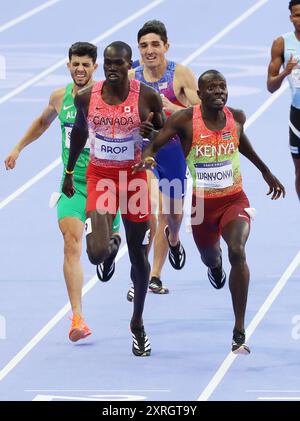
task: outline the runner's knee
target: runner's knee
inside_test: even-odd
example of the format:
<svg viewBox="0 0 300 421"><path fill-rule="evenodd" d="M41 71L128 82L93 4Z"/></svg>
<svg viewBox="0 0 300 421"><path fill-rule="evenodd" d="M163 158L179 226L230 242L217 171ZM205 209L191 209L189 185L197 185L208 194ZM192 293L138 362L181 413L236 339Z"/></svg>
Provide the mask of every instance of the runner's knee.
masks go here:
<svg viewBox="0 0 300 421"><path fill-rule="evenodd" d="M167 215L163 213L158 213L158 224L161 225L165 225L163 226L167 225Z"/></svg>
<svg viewBox="0 0 300 421"><path fill-rule="evenodd" d="M64 232L63 236L64 238L64 252L65 256L72 256L81 255L81 251L82 243L81 237L77 236L70 232Z"/></svg>
<svg viewBox="0 0 300 421"><path fill-rule="evenodd" d="M170 223L174 223L172 224L177 225L181 223L183 215L182 214L178 214L174 213L176 214L170 214L168 217L169 224Z"/></svg>
<svg viewBox="0 0 300 421"><path fill-rule="evenodd" d="M139 249L135 249L135 251L131 253L130 254L130 260L133 268L139 272L141 273L143 272L148 274L149 276L150 271L150 267L147 256L147 252L146 247L140 246Z"/></svg>
<svg viewBox="0 0 300 421"><path fill-rule="evenodd" d="M219 266L221 262L221 259L220 255L211 255L209 256L205 255L201 255L202 262L208 267L210 268L214 268Z"/></svg>
<svg viewBox="0 0 300 421"><path fill-rule="evenodd" d="M91 263L95 265L103 262L108 256L108 245L104 244L102 244L94 239L91 239L87 240L87 251L88 257Z"/></svg>
<svg viewBox="0 0 300 421"><path fill-rule="evenodd" d="M231 265L241 265L245 263L246 259L245 251L245 247L241 244L233 244L228 247L228 254L229 260Z"/></svg>

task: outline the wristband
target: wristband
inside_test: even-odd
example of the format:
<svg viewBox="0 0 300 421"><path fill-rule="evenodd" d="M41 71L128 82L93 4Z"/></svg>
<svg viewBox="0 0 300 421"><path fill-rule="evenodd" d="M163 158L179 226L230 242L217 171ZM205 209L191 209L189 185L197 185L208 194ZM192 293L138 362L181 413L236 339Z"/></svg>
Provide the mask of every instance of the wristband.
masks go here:
<svg viewBox="0 0 300 421"><path fill-rule="evenodd" d="M65 173L69 175L73 175L74 174L74 170L70 171L69 172L66 168Z"/></svg>
<svg viewBox="0 0 300 421"><path fill-rule="evenodd" d="M148 161L152 161L152 163L156 163L155 158L151 156L149 156L145 158L144 161L144 162L149 164L150 162Z"/></svg>

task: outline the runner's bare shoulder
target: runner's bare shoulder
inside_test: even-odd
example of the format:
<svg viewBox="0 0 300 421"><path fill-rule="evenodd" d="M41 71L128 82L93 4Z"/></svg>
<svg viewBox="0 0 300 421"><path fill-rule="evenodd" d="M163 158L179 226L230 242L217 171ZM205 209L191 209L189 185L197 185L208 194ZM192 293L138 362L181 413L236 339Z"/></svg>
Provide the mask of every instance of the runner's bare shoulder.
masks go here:
<svg viewBox="0 0 300 421"><path fill-rule="evenodd" d="M66 89L67 88L64 87L56 89L51 93L50 97L49 102L49 103L57 108L61 103L63 99Z"/></svg>
<svg viewBox="0 0 300 421"><path fill-rule="evenodd" d="M243 126L245 124L246 120L246 116L244 111L240 109L233 109L235 108L228 107L230 111L231 111L236 122L237 122Z"/></svg>
<svg viewBox="0 0 300 421"><path fill-rule="evenodd" d="M140 82L140 86L141 94L147 98L148 100L152 98L160 99L159 100L160 104L161 102L161 98L158 92L153 88L149 86L142 82Z"/></svg>
<svg viewBox="0 0 300 421"><path fill-rule="evenodd" d="M177 121L186 122L192 119L193 117L193 107L186 107L188 108L183 108L176 111L168 118L173 118L173 120Z"/></svg>

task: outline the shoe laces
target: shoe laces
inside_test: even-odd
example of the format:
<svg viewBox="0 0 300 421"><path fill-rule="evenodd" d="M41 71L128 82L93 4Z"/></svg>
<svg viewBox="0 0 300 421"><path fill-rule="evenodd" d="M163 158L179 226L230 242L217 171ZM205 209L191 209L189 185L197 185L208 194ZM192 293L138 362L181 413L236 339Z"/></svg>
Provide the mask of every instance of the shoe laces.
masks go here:
<svg viewBox="0 0 300 421"><path fill-rule="evenodd" d="M150 281L149 286L149 287L156 288L161 288L162 286L162 281L157 277L155 277L153 276Z"/></svg>

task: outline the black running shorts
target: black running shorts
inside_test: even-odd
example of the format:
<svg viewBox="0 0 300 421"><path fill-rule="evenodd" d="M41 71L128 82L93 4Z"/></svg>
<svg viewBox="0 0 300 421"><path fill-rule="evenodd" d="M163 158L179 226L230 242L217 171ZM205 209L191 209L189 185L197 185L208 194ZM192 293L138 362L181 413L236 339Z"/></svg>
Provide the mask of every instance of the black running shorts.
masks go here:
<svg viewBox="0 0 300 421"><path fill-rule="evenodd" d="M300 109L296 108L293 106L291 106L290 113L289 134L289 136L290 150L293 158L300 159Z"/></svg>

